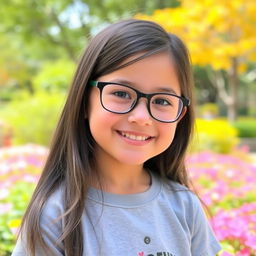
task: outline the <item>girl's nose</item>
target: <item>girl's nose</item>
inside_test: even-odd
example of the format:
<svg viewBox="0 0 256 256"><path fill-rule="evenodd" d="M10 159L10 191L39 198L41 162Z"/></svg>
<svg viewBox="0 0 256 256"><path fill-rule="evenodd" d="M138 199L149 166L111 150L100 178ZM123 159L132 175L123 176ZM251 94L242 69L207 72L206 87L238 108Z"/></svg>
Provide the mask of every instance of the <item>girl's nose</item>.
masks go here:
<svg viewBox="0 0 256 256"><path fill-rule="evenodd" d="M145 99L140 99L136 106L135 107L132 111L128 113L129 117L128 116L128 121L132 123L136 123L143 126L151 125L152 123L152 117L151 117L147 107L147 100Z"/></svg>

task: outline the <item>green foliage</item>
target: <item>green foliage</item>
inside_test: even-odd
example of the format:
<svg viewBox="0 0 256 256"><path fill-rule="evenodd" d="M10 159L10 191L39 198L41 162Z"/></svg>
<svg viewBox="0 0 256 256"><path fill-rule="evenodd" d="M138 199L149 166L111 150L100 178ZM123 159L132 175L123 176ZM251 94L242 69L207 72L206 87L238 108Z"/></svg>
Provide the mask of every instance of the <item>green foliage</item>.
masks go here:
<svg viewBox="0 0 256 256"><path fill-rule="evenodd" d="M233 126L238 130L238 136L242 138L256 138L256 119L245 118L241 118L234 122Z"/></svg>
<svg viewBox="0 0 256 256"><path fill-rule="evenodd" d="M0 34L0 101L4 101L11 100L13 94L15 94L18 90L23 89L30 91L33 89L30 86L30 81L31 77L34 73L35 65L31 63L21 50L21 42L17 42L15 36L13 35Z"/></svg>
<svg viewBox="0 0 256 256"><path fill-rule="evenodd" d="M153 1L143 0L127 0L124 4L120 4L120 0L110 0L106 1L96 0L83 0L82 2L88 5L91 14L97 17L99 21L114 21L121 18L133 17L136 13L141 12L149 14L152 14L155 9L159 8L174 7L180 4L180 0L157 0Z"/></svg>
<svg viewBox="0 0 256 256"><path fill-rule="evenodd" d="M62 91L63 92L67 91L67 87L68 87L73 76L74 71L75 67L75 63L71 61L61 59L57 61L48 62L44 64L40 71L37 75L33 80L33 86L35 90L44 90L48 92L58 92Z"/></svg>
<svg viewBox="0 0 256 256"><path fill-rule="evenodd" d="M0 114L1 118L10 125L12 129L13 141L14 144L35 143L44 145L48 145L49 143L56 125L57 121L64 99L64 94L57 93L51 94L47 94L42 92L37 94L32 97L24 96L22 100L15 100L9 103L3 108L0 110Z"/></svg>
<svg viewBox="0 0 256 256"><path fill-rule="evenodd" d="M57 56L64 56L73 60L77 59L79 53L86 43L92 32L96 28L100 27L104 24L115 21L121 18L126 18L134 16L138 12L151 13L157 8L163 8L178 5L180 1L174 0L158 0L154 1L142 0L128 0L120 4L120 0L110 0L106 1L96 0L83 0L79 1L61 0L57 1L47 0L28 1L20 0L2 0L1 4L5 7L0 9L1 22L0 27L1 31L15 35L19 40L25 42L24 46L21 50L25 48L30 49L26 44L33 45L33 51L42 56L39 58L44 58L43 54ZM35 58L32 53L30 58Z"/></svg>
<svg viewBox="0 0 256 256"><path fill-rule="evenodd" d="M197 119L196 122L195 132L195 136L193 141L191 145L191 152L198 152L207 150L219 153L223 153L226 154L231 152L234 148L234 147L238 145L237 130L228 123L228 121L219 119L206 120L202 119Z"/></svg>
<svg viewBox="0 0 256 256"><path fill-rule="evenodd" d="M32 45L37 47L41 53L49 51L54 54L54 51L58 51L62 48L66 49L65 53L73 60L75 57L75 50L77 50L80 45L76 41L77 33L76 29L69 29L68 25L63 22L60 17L61 13L71 4L69 0L54 1L50 0L27 1L19 0L4 0L0 3L4 4L4 8L0 8L1 24L2 31L15 34L19 41L23 41L24 45L22 51L29 48L27 44Z"/></svg>

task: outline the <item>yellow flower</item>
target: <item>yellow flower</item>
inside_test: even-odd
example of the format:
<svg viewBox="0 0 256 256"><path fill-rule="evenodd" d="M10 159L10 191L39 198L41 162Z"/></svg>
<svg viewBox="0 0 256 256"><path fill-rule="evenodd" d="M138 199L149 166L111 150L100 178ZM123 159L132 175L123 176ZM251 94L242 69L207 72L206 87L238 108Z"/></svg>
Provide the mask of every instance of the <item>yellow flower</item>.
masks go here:
<svg viewBox="0 0 256 256"><path fill-rule="evenodd" d="M8 226L12 229L13 228L18 228L19 227L21 223L21 219L13 219L8 222Z"/></svg>

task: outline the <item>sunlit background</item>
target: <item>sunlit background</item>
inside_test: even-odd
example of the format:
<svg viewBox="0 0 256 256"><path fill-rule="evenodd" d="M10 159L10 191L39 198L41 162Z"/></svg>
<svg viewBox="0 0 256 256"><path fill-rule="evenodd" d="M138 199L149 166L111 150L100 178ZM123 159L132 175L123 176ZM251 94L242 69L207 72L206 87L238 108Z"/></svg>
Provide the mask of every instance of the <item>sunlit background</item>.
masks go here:
<svg viewBox="0 0 256 256"><path fill-rule="evenodd" d="M108 24L120 19L133 17L155 21L160 24L168 31L181 37L189 48L193 65L197 106L196 134L194 140L191 144L187 161L190 175L201 197L212 213L210 220L215 232L223 247L222 256L256 256L256 14L256 0L250 0L127 0L123 1L117 0L2 0L0 4L0 186L0 256L10 255L15 242L15 234L47 155L49 144L75 70L76 64L89 39Z"/></svg>

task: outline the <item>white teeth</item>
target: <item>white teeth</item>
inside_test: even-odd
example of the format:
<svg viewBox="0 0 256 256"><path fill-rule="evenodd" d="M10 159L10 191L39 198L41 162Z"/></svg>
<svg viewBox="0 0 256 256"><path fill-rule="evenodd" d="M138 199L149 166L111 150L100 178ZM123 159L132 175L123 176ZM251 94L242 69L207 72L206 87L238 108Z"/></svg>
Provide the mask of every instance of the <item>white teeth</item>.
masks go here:
<svg viewBox="0 0 256 256"><path fill-rule="evenodd" d="M130 139L140 141L144 141L150 137L142 136L138 136L131 134L123 132L121 132L122 136L126 137Z"/></svg>

